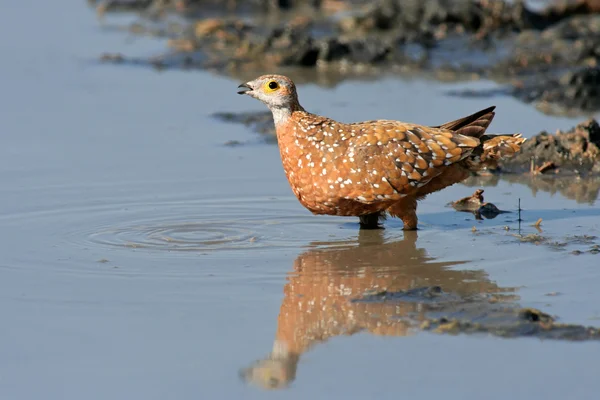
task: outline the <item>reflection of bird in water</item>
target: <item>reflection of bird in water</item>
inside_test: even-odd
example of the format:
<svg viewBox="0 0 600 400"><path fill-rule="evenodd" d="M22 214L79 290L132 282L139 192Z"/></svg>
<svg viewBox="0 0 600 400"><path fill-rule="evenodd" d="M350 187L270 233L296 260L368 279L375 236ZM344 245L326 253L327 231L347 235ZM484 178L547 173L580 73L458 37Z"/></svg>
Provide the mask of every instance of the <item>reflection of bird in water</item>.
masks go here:
<svg viewBox="0 0 600 400"><path fill-rule="evenodd" d="M339 335L351 335L360 331L367 331L375 335L404 336L410 334L410 330L422 320L427 309L427 299L423 296L412 302L382 301L351 301L369 292L397 292L434 285L441 286L444 290L461 296L503 291L493 283L489 281L485 272L478 270L457 270L448 268L467 261L435 262L424 249L416 247L417 233L406 231L403 240L385 243L381 231L361 230L357 244L349 242L347 246L321 249L312 249L299 255L295 261L287 283L284 287L284 296L279 315L275 341L272 352L267 358L257 362L241 372L244 379L265 388L284 388L295 378L298 361L301 355L315 345Z"/></svg>

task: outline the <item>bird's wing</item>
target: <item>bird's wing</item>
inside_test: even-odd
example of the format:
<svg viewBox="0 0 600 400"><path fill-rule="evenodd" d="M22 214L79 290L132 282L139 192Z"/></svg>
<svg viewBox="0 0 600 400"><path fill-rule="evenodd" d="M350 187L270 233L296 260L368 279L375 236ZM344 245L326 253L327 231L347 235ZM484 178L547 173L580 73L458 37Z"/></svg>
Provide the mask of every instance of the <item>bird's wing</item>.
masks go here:
<svg viewBox="0 0 600 400"><path fill-rule="evenodd" d="M407 124L396 121L369 121L369 122L353 125L353 129L357 130L358 134L351 142L348 151L353 153L357 163L365 170L364 178L373 190L373 201L383 198L393 198L408 194L425 185L432 179L440 174L445 167L466 158L480 143L479 139L454 133L444 128L435 128L413 124Z"/></svg>

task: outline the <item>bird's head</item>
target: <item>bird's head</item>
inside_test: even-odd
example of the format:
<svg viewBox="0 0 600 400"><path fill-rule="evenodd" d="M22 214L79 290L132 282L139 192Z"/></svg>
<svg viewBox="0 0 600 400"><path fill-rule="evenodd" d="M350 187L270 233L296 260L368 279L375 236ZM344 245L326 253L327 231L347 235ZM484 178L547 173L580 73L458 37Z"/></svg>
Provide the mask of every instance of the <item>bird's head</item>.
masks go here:
<svg viewBox="0 0 600 400"><path fill-rule="evenodd" d="M238 86L238 94L245 94L264 102L273 112L277 109L282 109L290 112L300 109L297 97L296 88L291 79L281 75L263 75L251 81L242 84Z"/></svg>

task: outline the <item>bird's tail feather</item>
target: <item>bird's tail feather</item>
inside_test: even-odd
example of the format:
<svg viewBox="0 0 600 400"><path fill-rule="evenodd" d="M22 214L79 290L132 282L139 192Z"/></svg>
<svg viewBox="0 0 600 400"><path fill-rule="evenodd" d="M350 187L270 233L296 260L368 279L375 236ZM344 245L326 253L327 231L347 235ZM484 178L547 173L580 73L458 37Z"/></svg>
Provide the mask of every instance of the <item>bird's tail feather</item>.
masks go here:
<svg viewBox="0 0 600 400"><path fill-rule="evenodd" d="M454 131L454 133L470 137L481 138L485 131L491 123L495 115L495 106L492 106L465 117L452 121L443 124L435 127Z"/></svg>

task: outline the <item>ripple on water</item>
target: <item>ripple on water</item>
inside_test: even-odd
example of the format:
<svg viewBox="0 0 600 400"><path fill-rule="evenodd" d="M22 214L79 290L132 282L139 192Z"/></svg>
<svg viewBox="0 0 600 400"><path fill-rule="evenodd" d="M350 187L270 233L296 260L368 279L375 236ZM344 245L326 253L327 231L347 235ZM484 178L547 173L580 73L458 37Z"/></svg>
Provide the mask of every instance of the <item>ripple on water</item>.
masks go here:
<svg viewBox="0 0 600 400"><path fill-rule="evenodd" d="M20 230L26 229L30 235L51 236L60 241L61 245L68 244L89 250L100 249L137 249L149 252L195 252L199 253L304 246L312 240L315 232L323 233L324 228L339 229L339 219L316 219L295 203L295 198L260 198L238 198L234 200L227 199L157 200L142 202L68 205L47 209L0 216L2 223L14 223Z"/></svg>
<svg viewBox="0 0 600 400"><path fill-rule="evenodd" d="M134 213L131 217L107 226L96 226L92 229L84 232L72 232L69 236L84 240L82 244L89 244L112 247L144 249L152 251L175 251L202 252L246 250L264 248L296 247L310 241L310 233L318 229L315 221L303 210L291 206L291 202L272 199L261 199L259 203L255 198L249 206L247 201L240 200L226 204L216 201L191 202L184 204L170 204L154 205L150 211L146 206Z"/></svg>

